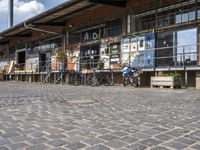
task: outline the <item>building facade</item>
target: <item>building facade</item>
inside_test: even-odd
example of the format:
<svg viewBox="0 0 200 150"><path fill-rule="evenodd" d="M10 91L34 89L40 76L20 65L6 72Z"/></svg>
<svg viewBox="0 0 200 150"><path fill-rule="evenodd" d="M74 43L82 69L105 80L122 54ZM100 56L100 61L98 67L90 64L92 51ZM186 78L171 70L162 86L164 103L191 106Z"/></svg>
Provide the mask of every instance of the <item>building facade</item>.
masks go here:
<svg viewBox="0 0 200 150"><path fill-rule="evenodd" d="M116 83L120 83L122 78L121 68L126 65L142 68L141 84L145 86L149 86L151 77L167 75L171 72L177 72L181 74L182 81L182 85L185 86L200 88L200 70L199 47L200 4L200 0L159 0L161 1L149 0L136 1L134 0L108 0L106 3L99 0L72 0L63 4L12 28L0 33L0 68L5 71L6 79L33 81L41 81L48 80L54 82L59 79L63 81L67 80L67 74L71 71L75 71L79 72L87 70L88 74L92 70L98 70L99 61L104 63L102 70L112 70Z"/></svg>

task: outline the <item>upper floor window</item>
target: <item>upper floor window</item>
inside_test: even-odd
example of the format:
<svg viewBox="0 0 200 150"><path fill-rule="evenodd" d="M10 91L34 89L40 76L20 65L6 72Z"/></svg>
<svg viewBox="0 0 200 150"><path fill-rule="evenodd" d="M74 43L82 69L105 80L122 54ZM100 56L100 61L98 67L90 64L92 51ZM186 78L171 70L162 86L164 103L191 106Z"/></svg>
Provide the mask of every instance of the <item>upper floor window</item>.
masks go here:
<svg viewBox="0 0 200 150"><path fill-rule="evenodd" d="M200 19L200 0L197 1L197 4L195 0L189 0L185 2L178 3L164 7L141 13L133 15L132 14L131 25L131 32L136 32L144 30L152 29L166 26L176 24L192 21L197 20L195 19Z"/></svg>

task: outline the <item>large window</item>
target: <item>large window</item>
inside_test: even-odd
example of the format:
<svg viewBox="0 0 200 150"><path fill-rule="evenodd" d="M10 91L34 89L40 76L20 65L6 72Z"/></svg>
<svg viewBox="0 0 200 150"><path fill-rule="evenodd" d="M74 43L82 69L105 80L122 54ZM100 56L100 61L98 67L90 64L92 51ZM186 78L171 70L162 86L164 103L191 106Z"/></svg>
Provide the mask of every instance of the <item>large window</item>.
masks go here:
<svg viewBox="0 0 200 150"><path fill-rule="evenodd" d="M169 66L173 66L173 34L174 36L173 32L169 31L171 32L167 32L159 33L157 35L157 42L156 46L157 44L156 55L156 66L159 67Z"/></svg>
<svg viewBox="0 0 200 150"><path fill-rule="evenodd" d="M97 62L99 61L100 57L100 49L99 45L92 45L88 46L82 46L80 49L80 63L81 63L80 65L81 69L93 69L97 67Z"/></svg>
<svg viewBox="0 0 200 150"><path fill-rule="evenodd" d="M108 36L108 37L120 35L122 32L122 19L114 19L116 20L112 20L106 23L106 35L104 36Z"/></svg>
<svg viewBox="0 0 200 150"><path fill-rule="evenodd" d="M197 28L193 28L189 29L182 30L176 31L171 31L159 33L157 35L157 40L156 59L156 65L157 67L176 66L186 66L197 65Z"/></svg>
<svg viewBox="0 0 200 150"><path fill-rule="evenodd" d="M179 31L176 32L177 40L176 38L177 46L177 60L176 60L178 65L183 65L183 62L186 65L196 65L197 61L197 29L195 28L193 29L191 29Z"/></svg>
<svg viewBox="0 0 200 150"><path fill-rule="evenodd" d="M132 23L133 25L131 27L131 31L134 32L143 30L152 29L156 27L156 16L155 12L157 11L153 11L149 12L141 14L136 15L132 17Z"/></svg>

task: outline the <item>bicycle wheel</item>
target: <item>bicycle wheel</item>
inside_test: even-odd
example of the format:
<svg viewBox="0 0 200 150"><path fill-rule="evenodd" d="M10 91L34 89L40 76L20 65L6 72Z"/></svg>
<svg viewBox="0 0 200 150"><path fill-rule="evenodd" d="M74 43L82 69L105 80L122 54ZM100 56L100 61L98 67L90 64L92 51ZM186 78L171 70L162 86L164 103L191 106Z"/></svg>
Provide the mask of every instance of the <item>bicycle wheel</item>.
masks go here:
<svg viewBox="0 0 200 150"><path fill-rule="evenodd" d="M128 77L124 77L123 80L123 85L126 86L128 85L128 82L129 78Z"/></svg>
<svg viewBox="0 0 200 150"><path fill-rule="evenodd" d="M136 77L132 77L131 81L131 85L134 87L138 87L139 83L138 85L138 78Z"/></svg>
<svg viewBox="0 0 200 150"><path fill-rule="evenodd" d="M93 86L98 86L98 79L94 76L92 79L92 86L95 87Z"/></svg>

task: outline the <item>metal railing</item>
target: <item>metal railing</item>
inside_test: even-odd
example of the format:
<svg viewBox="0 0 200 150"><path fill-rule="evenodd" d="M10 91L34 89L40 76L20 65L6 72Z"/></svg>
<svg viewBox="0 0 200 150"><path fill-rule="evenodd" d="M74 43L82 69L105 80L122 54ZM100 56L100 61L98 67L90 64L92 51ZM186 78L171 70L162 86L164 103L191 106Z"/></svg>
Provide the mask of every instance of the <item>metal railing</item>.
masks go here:
<svg viewBox="0 0 200 150"><path fill-rule="evenodd" d="M41 61L37 64L33 63L24 64L26 63L16 64L14 66L14 71L37 72L35 73L45 72L47 73L51 71L63 72L68 71L74 71L81 72L86 69L91 72L99 70L103 72L112 70L118 70L124 66L138 67L143 69L147 68L172 67L200 67L200 54L198 51L200 44L195 45L175 46L141 50L143 51L136 51L122 52L102 54L94 54L96 55L89 54L85 56L73 57L68 57L68 62L62 62L58 61L52 62L50 58L46 61ZM118 61L113 64L112 57L114 55L119 56Z"/></svg>

